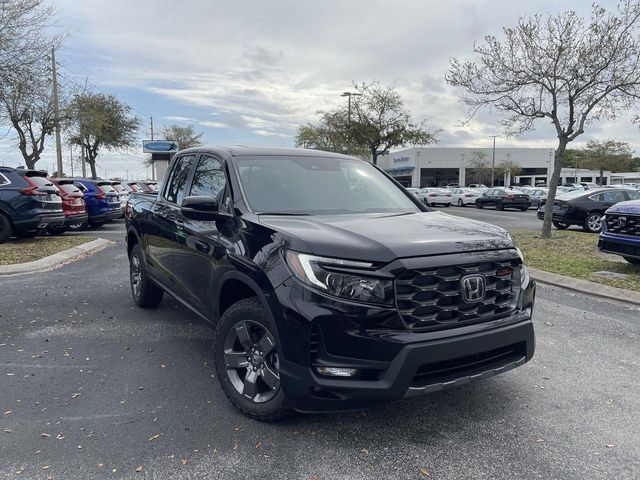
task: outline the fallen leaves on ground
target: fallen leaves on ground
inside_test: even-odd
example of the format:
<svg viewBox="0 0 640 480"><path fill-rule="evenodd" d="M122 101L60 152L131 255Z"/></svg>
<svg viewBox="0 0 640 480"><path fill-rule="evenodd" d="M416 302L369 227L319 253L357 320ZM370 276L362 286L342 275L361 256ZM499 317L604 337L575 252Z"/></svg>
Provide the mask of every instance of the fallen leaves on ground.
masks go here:
<svg viewBox="0 0 640 480"><path fill-rule="evenodd" d="M420 475L424 477L430 477L430 472L425 468L420 468Z"/></svg>
<svg viewBox="0 0 640 480"><path fill-rule="evenodd" d="M139 473L143 471L143 467L144 466L140 465L135 469L135 472Z"/></svg>

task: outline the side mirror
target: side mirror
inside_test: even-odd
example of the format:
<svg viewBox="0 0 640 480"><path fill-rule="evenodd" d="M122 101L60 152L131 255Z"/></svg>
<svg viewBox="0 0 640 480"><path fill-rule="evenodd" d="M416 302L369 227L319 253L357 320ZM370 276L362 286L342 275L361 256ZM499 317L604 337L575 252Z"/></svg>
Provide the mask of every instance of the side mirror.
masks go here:
<svg viewBox="0 0 640 480"><path fill-rule="evenodd" d="M184 199L181 208L181 213L186 217L190 219L204 221L216 221L231 218L232 215L226 212L220 212L218 202L216 198L209 196L189 196Z"/></svg>

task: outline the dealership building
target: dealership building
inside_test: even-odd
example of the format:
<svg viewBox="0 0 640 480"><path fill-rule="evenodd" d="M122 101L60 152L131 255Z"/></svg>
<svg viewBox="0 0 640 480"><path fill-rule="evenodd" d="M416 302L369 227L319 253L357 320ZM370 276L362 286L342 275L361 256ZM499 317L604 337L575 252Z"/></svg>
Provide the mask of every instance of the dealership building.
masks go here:
<svg viewBox="0 0 640 480"><path fill-rule="evenodd" d="M479 182L477 174L471 166L479 152L484 155L484 160L491 166L493 155L493 149L424 147L417 147L394 152L378 157L378 165L403 185L409 187L434 187L452 184L466 185ZM546 185L552 172L554 150L550 148L495 148L495 167L505 161L515 164L519 167L519 173L512 178L507 175L495 174L495 185ZM561 183L586 182L596 182L600 179L598 171L575 168L563 168L561 172ZM610 172L604 171L604 184L617 183ZM486 180L487 185L491 180Z"/></svg>

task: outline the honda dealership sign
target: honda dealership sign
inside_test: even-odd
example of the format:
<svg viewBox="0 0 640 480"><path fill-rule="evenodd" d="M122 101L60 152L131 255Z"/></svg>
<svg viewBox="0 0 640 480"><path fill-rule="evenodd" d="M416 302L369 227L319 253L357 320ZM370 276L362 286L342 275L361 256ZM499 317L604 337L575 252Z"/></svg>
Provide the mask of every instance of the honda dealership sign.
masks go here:
<svg viewBox="0 0 640 480"><path fill-rule="evenodd" d="M174 153L179 150L179 146L177 142L169 140L143 140L143 153Z"/></svg>

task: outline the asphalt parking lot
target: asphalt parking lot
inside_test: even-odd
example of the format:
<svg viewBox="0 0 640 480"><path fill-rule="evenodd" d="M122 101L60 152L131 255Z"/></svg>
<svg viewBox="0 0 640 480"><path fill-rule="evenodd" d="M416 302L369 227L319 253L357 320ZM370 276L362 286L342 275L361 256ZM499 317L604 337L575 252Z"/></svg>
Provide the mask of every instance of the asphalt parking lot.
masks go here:
<svg viewBox="0 0 640 480"><path fill-rule="evenodd" d="M640 311L621 304L608 303L556 289L539 287L535 316L538 349L532 361L523 367L493 378L452 390L386 405L362 412L328 415L297 415L278 424L260 424L237 413L226 400L213 375L211 347L212 328L167 296L157 310L139 310L130 301L127 264L122 221L97 229L96 235L117 241L117 245L52 272L0 279L0 478L71 479L167 478L354 479L422 478L435 479L633 479L640 470L640 363L638 359L640 336ZM450 207L447 212L484 220L489 216L528 218L536 213L480 211Z"/></svg>
<svg viewBox="0 0 640 480"><path fill-rule="evenodd" d="M524 212L517 210L507 209L503 211L499 211L492 207L486 207L482 209L478 209L474 206L460 207L455 206L447 207L430 207L434 210L457 216L481 221L491 223L510 230L539 230L542 226L542 221L537 219L537 210L532 208Z"/></svg>

